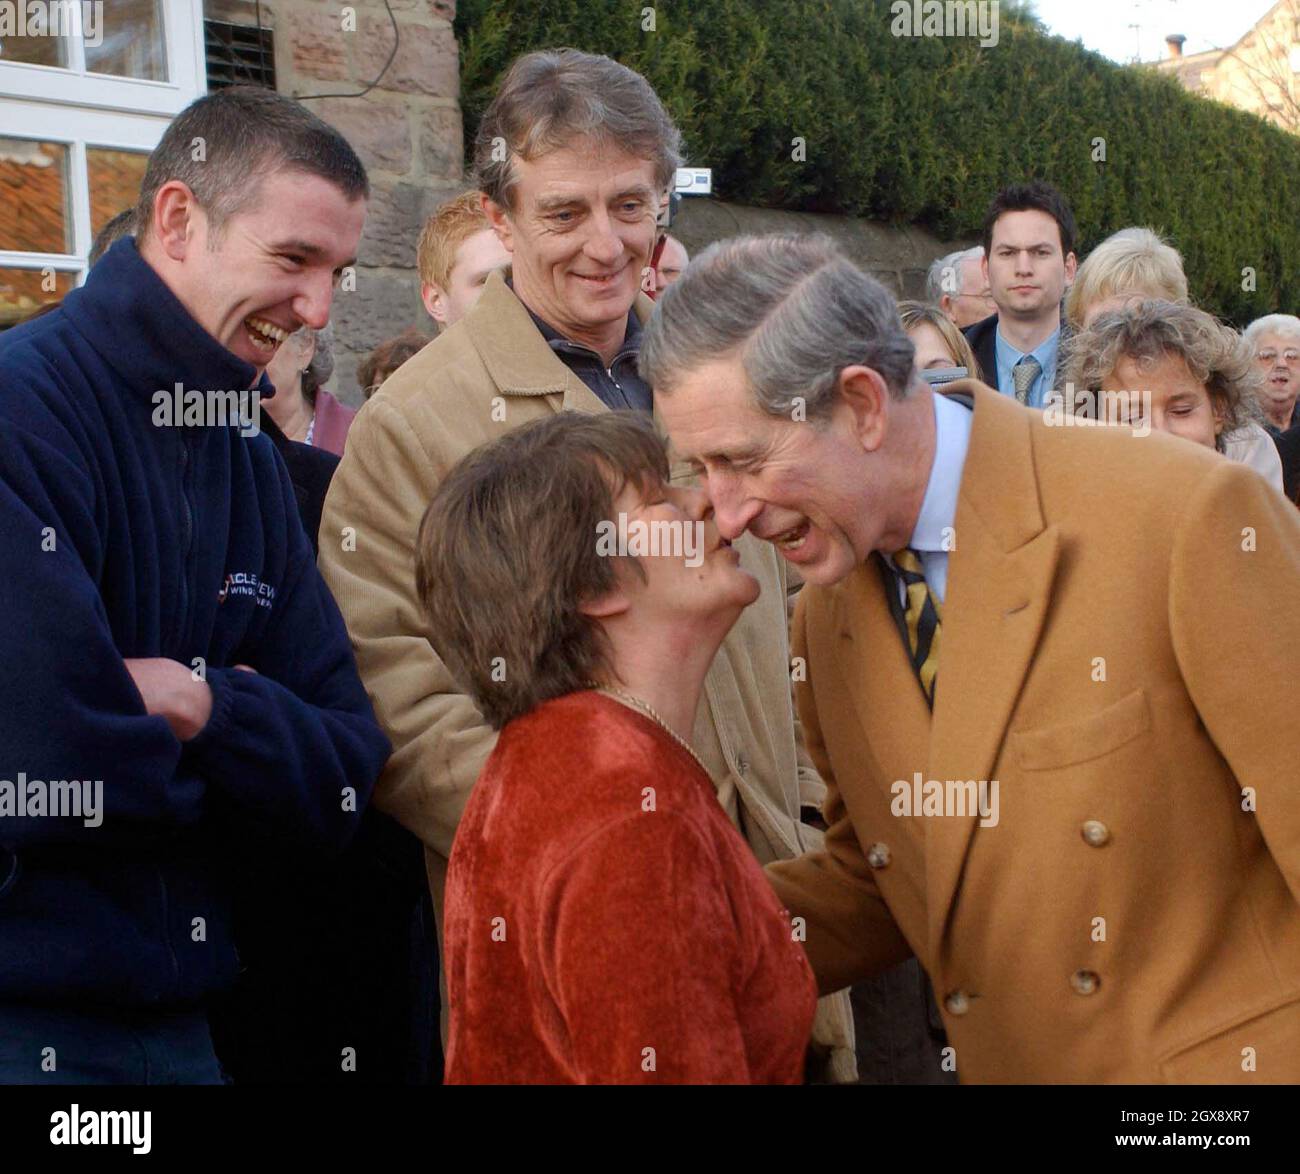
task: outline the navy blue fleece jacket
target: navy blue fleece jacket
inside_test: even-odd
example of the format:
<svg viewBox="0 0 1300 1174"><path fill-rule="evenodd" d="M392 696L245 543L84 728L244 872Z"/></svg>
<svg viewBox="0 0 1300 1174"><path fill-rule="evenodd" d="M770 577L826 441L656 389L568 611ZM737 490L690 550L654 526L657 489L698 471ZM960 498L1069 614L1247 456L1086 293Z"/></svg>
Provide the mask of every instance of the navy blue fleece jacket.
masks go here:
<svg viewBox="0 0 1300 1174"><path fill-rule="evenodd" d="M113 247L60 309L0 336L0 926L0 1000L114 1007L186 1007L231 982L237 967L229 926L229 884L243 857L289 844L341 848L350 839L389 750L356 671L343 621L317 570L285 467L267 435L242 436L237 426L155 424L156 391L248 389L255 373L195 322L126 238ZM212 716L199 736L182 745L161 716L149 716L123 658L164 657L204 669L213 696ZM23 775L30 780L103 781L100 821L32 814L14 803Z"/></svg>

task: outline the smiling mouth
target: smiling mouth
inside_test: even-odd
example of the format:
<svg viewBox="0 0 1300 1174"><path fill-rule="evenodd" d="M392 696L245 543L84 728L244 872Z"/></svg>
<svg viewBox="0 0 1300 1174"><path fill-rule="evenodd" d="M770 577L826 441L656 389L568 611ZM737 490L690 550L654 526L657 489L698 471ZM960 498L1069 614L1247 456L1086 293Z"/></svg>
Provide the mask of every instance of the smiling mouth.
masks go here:
<svg viewBox="0 0 1300 1174"><path fill-rule="evenodd" d="M256 348L269 354L274 352L289 336L289 332L264 319L251 314L243 322L246 332Z"/></svg>
<svg viewBox="0 0 1300 1174"><path fill-rule="evenodd" d="M770 540L777 546L786 550L797 550L804 544L811 528L811 523L806 520L799 525L789 530L773 536Z"/></svg>
<svg viewBox="0 0 1300 1174"><path fill-rule="evenodd" d="M621 276L623 269L607 274L589 274L575 273L574 276L598 286L607 286L613 283Z"/></svg>

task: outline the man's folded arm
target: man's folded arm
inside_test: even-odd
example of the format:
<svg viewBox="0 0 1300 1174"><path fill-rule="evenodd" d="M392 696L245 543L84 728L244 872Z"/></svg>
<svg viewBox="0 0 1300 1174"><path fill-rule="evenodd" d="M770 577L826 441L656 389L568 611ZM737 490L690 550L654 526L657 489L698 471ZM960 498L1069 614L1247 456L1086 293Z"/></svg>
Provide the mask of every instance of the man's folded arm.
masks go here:
<svg viewBox="0 0 1300 1174"><path fill-rule="evenodd" d="M208 668L207 681L212 691L212 714L203 730L185 746L187 756L238 809L308 843L337 848L345 845L354 833L389 750L357 673L343 620L314 563L310 545L295 511L290 519L291 566L296 576L275 599L270 619L246 654L252 673L232 668ZM294 501L286 470L281 469L286 503Z"/></svg>
<svg viewBox="0 0 1300 1174"><path fill-rule="evenodd" d="M100 527L96 523L92 474L74 459L75 445L29 434L6 420L0 438L0 643L5 656L0 713L0 842L11 844L101 842L194 823L201 816L205 785L200 777L177 775L182 748L163 716L150 716L117 646L92 571L102 558ZM102 807L91 819L20 814L20 793L32 783L102 783Z"/></svg>
<svg viewBox="0 0 1300 1174"><path fill-rule="evenodd" d="M825 747L817 714L811 673L795 692L805 747L827 789L823 811L828 827L822 850L768 865L765 870L780 899L794 918L802 918L805 948L823 994L842 989L910 957L912 952L884 902L845 809ZM792 654L808 665L806 593L801 593L793 625Z"/></svg>
<svg viewBox="0 0 1300 1174"><path fill-rule="evenodd" d="M415 542L421 518L439 482L455 459L452 454L428 451L396 408L379 398L368 403L349 431L348 446L326 499L320 535L320 568L343 614L361 675L379 720L392 743L393 753L375 789L375 802L444 858L449 856L453 837L471 790L495 742L495 734L452 676L437 652L415 590Z"/></svg>
<svg viewBox="0 0 1300 1174"><path fill-rule="evenodd" d="M1259 821L1260 830L1296 901L1300 902L1300 725L1295 702L1300 688L1300 627L1295 618L1300 599L1300 511L1252 470L1224 460L1187 504L1174 539L1169 590L1170 627L1181 674L1201 721L1243 789L1243 810Z"/></svg>

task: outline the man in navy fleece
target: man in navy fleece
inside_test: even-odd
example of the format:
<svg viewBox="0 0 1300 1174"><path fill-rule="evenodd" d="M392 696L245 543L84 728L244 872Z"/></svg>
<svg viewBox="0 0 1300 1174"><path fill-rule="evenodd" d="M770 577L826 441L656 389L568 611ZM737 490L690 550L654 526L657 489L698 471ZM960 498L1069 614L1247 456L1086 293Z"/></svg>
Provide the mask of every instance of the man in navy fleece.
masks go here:
<svg viewBox="0 0 1300 1174"><path fill-rule="evenodd" d="M358 677L343 622L315 567L286 470L267 437L227 416L232 395L257 387L270 394L263 371L282 340L302 325L325 326L337 276L354 259L369 196L365 169L341 135L291 100L266 90L229 89L199 100L174 120L150 160L136 217L140 237L119 240L59 309L0 337L0 929L0 1082L217 1082L220 1076L203 1007L236 976L228 891L248 846L340 848L350 840L389 749ZM199 408L177 416L168 398Z"/></svg>

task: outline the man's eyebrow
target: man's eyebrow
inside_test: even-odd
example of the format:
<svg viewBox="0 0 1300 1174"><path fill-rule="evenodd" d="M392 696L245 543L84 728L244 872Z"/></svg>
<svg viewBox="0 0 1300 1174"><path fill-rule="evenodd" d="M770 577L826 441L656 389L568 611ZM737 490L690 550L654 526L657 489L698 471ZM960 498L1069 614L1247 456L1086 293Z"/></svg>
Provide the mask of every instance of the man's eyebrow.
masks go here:
<svg viewBox="0 0 1300 1174"><path fill-rule="evenodd" d="M759 448L752 446L738 445L733 448L718 450L704 454L703 460L710 461L732 463L745 463L754 459L761 453Z"/></svg>
<svg viewBox="0 0 1300 1174"><path fill-rule="evenodd" d="M549 196L542 196L538 198L536 206L539 210L545 211L565 207L585 206L585 201L579 196L567 194L557 194Z"/></svg>
<svg viewBox="0 0 1300 1174"><path fill-rule="evenodd" d="M636 197L649 200L655 195L653 189L643 184L639 184L619 192L613 197L615 201L631 197Z"/></svg>
<svg viewBox="0 0 1300 1174"><path fill-rule="evenodd" d="M306 241L295 239L290 239L272 245L273 251L279 253L296 253L301 254L312 260L318 260L326 255L326 248ZM356 264L357 258L353 256L338 268L352 267Z"/></svg>

